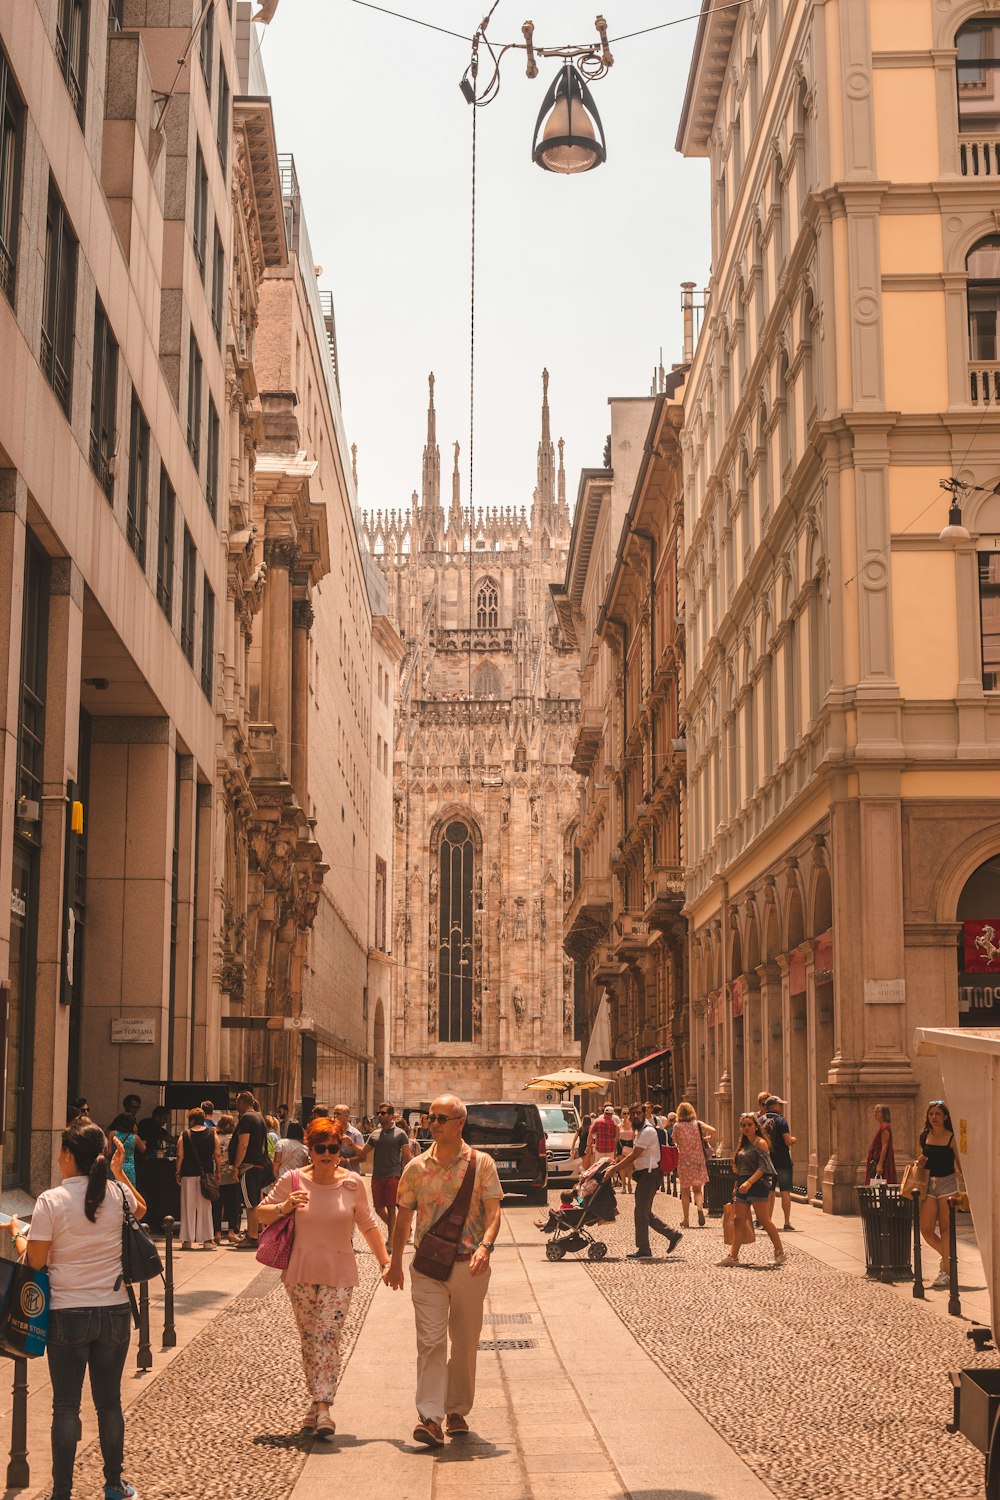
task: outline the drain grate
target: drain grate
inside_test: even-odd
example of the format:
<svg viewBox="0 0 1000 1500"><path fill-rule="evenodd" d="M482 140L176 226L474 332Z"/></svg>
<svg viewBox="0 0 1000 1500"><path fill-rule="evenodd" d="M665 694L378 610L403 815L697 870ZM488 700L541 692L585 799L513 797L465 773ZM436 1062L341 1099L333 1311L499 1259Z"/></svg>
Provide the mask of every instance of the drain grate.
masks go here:
<svg viewBox="0 0 1000 1500"><path fill-rule="evenodd" d="M478 1347L479 1351L502 1351L531 1349L537 1347L536 1341L532 1339L502 1339L479 1341Z"/></svg>
<svg viewBox="0 0 1000 1500"><path fill-rule="evenodd" d="M527 1324L532 1322L532 1315L525 1313L499 1313L490 1315L485 1315L483 1321L494 1324Z"/></svg>

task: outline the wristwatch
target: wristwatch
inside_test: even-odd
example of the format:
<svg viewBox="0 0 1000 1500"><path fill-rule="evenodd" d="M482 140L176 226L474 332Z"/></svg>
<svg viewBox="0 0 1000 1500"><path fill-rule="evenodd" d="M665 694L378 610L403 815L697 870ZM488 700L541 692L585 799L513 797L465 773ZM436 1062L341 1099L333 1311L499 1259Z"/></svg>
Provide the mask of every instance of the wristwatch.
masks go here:
<svg viewBox="0 0 1000 1500"><path fill-rule="evenodd" d="M480 1245L481 1249L485 1250L490 1255L495 1247L495 1242L490 1242L482 1241Z"/></svg>

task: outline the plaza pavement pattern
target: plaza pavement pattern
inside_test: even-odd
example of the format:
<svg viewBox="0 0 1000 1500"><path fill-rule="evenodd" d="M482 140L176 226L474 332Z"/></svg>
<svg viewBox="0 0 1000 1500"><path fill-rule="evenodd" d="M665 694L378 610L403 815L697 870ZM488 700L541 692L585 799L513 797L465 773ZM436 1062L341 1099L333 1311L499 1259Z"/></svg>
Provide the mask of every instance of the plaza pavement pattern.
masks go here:
<svg viewBox="0 0 1000 1500"><path fill-rule="evenodd" d="M745 1267L734 1272L715 1266L723 1249L719 1220L688 1232L675 1255L630 1263L632 1199L621 1196L618 1222L600 1231L609 1248L603 1263L576 1257L550 1264L533 1221L539 1212L510 1199L487 1299L472 1436L434 1453L412 1444L415 1345L410 1297L380 1290L373 1256L358 1255L360 1278L345 1334L346 1369L335 1409L339 1434L333 1443L316 1442L299 1431L305 1405L297 1338L277 1273L248 1268L248 1257L225 1251L204 1259L212 1289L199 1326L169 1361L157 1362L127 1406L127 1472L144 1500L329 1500L330 1495L418 1500L763 1500L778 1495L796 1500L971 1500L982 1495L982 1459L963 1439L943 1431L950 1412L947 1369L998 1359L974 1356L962 1322L942 1316L944 1293L921 1305L907 1291L867 1282L843 1248L861 1240L858 1221L833 1221L812 1210L797 1210L802 1234L788 1236L789 1262L775 1270L765 1239L744 1251ZM78 1457L76 1500L99 1500L102 1480L98 1447L91 1439ZM46 1462L36 1419L31 1454L36 1481L44 1477ZM677 1201L660 1194L656 1209L670 1223L680 1222Z"/></svg>

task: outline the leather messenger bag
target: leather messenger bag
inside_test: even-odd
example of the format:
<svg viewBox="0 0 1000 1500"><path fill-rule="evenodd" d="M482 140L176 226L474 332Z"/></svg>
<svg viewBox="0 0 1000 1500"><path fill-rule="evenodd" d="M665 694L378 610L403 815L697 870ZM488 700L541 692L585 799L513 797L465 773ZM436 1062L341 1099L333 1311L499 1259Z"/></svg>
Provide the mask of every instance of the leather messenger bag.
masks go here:
<svg viewBox="0 0 1000 1500"><path fill-rule="evenodd" d="M412 1268L422 1274L438 1281L448 1281L457 1256L460 1241L470 1207L476 1172L477 1152L473 1149L457 1195L449 1208L430 1226L421 1239L413 1258Z"/></svg>

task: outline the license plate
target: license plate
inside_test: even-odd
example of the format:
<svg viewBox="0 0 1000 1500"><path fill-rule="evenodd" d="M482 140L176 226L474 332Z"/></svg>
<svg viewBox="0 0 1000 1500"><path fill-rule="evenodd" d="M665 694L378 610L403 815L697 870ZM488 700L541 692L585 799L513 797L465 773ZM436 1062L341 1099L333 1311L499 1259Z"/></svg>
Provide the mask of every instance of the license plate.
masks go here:
<svg viewBox="0 0 1000 1500"><path fill-rule="evenodd" d="M496 1162L497 1169L514 1169L517 1164L515 1160L497 1159Z"/></svg>

